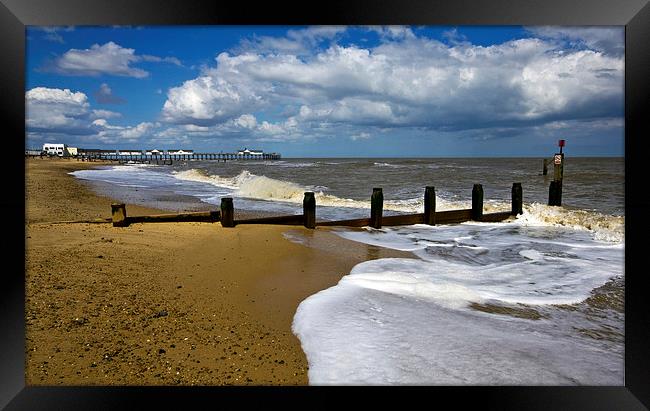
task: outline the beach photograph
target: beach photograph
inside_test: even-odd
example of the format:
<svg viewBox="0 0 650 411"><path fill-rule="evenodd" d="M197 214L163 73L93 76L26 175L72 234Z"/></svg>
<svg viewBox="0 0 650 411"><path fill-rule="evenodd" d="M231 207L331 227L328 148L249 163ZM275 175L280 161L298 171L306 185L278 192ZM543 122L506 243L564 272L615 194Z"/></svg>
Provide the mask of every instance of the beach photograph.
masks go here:
<svg viewBox="0 0 650 411"><path fill-rule="evenodd" d="M625 386L625 26L73 26L28 26L25 32L25 378L26 386Z"/></svg>

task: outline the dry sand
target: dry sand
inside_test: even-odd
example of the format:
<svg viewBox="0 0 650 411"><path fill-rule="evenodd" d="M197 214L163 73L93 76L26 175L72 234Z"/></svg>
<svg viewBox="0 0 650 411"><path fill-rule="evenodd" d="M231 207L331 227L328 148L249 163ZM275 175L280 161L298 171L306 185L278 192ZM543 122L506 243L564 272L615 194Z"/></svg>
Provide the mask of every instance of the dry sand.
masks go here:
<svg viewBox="0 0 650 411"><path fill-rule="evenodd" d="M308 365L299 341L291 332L291 324L298 304L308 296L336 284L355 264L369 259L412 255L345 240L325 229L308 230L301 227L249 225L223 229L219 223L148 223L119 228L106 224L71 223L55 224L51 222L110 217L111 199L97 195L84 184L66 173L99 164L55 159L26 159L26 385L306 385ZM163 211L127 204L128 215L156 214ZM282 234L289 233L303 238L305 245L289 241Z"/></svg>

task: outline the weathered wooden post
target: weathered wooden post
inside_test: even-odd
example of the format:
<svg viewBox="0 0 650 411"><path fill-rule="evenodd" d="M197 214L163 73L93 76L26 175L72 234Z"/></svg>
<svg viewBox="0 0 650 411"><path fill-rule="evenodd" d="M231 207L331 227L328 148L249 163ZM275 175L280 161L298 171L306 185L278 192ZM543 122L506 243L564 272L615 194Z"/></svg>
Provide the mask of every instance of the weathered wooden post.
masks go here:
<svg viewBox="0 0 650 411"><path fill-rule="evenodd" d="M562 181L563 177L563 172L564 154L562 153L558 153L560 154L555 154L554 159L554 180L558 181Z"/></svg>
<svg viewBox="0 0 650 411"><path fill-rule="evenodd" d="M316 225L316 202L315 197L313 192L305 192L303 202L303 223L306 228L314 229Z"/></svg>
<svg viewBox="0 0 650 411"><path fill-rule="evenodd" d="M373 188L373 192L371 198L371 205L370 226L377 229L381 228L382 224L383 200L383 195L382 188Z"/></svg>
<svg viewBox="0 0 650 411"><path fill-rule="evenodd" d="M565 144L565 140L559 140L560 153L556 153L554 156L554 177L549 188L549 200L548 205L553 206L561 206L563 173L564 157L562 150Z"/></svg>
<svg viewBox="0 0 650 411"><path fill-rule="evenodd" d="M481 221L483 214L483 189L481 184L474 184L472 192L472 205L471 216L472 220L477 221Z"/></svg>
<svg viewBox="0 0 650 411"><path fill-rule="evenodd" d="M551 181L549 188L549 199L548 206L561 206L562 188L562 181L557 181L553 180L555 181Z"/></svg>
<svg viewBox="0 0 650 411"><path fill-rule="evenodd" d="M523 195L521 183L513 183L512 190L512 205L511 214L514 215L523 214Z"/></svg>
<svg viewBox="0 0 650 411"><path fill-rule="evenodd" d="M222 227L235 227L234 220L234 213L233 198L221 198L221 223Z"/></svg>
<svg viewBox="0 0 650 411"><path fill-rule="evenodd" d="M436 207L435 186L425 186L424 205L424 223L430 225L436 225Z"/></svg>
<svg viewBox="0 0 650 411"><path fill-rule="evenodd" d="M543 175L546 176L548 172L548 166L547 168L548 163L548 159L544 158L546 159L543 159Z"/></svg>
<svg viewBox="0 0 650 411"><path fill-rule="evenodd" d="M114 227L124 227L128 226L127 216L125 204L119 203L111 203L112 218L112 222Z"/></svg>

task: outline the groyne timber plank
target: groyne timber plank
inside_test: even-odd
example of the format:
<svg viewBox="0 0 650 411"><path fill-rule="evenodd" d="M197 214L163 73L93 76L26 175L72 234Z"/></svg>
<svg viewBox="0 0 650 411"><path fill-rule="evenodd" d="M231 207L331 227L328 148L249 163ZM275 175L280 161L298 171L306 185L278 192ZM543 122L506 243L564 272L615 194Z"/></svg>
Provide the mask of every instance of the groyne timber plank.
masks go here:
<svg viewBox="0 0 650 411"><path fill-rule="evenodd" d="M466 222L471 220L471 209L463 209L459 210L455 210L436 212L436 224L446 224Z"/></svg>
<svg viewBox="0 0 650 411"><path fill-rule="evenodd" d="M174 214L164 214L145 216L127 216L126 219L128 223L157 222L218 222L220 219L220 211L212 211L210 212L198 212Z"/></svg>
<svg viewBox="0 0 650 411"><path fill-rule="evenodd" d="M421 214L408 214L404 215L384 216L382 218L382 225L389 226L405 225L420 224L424 223L424 214L420 213Z"/></svg>
<svg viewBox="0 0 650 411"><path fill-rule="evenodd" d="M512 216L511 212L500 212L496 213L484 214L483 215L480 221L483 222L499 222L507 219L511 217Z"/></svg>
<svg viewBox="0 0 650 411"><path fill-rule="evenodd" d="M315 226L340 226L359 227L370 226L370 218L362 218L360 219L341 220L337 221L325 221L317 222Z"/></svg>
<svg viewBox="0 0 650 411"><path fill-rule="evenodd" d="M289 225L303 225L303 214L298 215L282 216L257 218L253 219L237 220L234 221L236 225L239 224L266 224Z"/></svg>

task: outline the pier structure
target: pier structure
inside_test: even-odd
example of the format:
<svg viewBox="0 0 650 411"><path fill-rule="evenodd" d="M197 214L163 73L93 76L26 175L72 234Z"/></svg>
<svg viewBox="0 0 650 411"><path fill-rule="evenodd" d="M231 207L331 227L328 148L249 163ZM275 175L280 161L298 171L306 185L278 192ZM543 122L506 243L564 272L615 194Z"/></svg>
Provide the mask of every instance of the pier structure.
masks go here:
<svg viewBox="0 0 650 411"><path fill-rule="evenodd" d="M209 160L214 161L260 160L281 160L281 154L277 153L263 153L259 154L239 153L192 153L176 154L172 153L148 154L136 154L132 153L128 154L113 152L83 152L76 157L81 161L94 161L101 160L116 161L120 163L143 163L148 164L171 165L175 161Z"/></svg>

